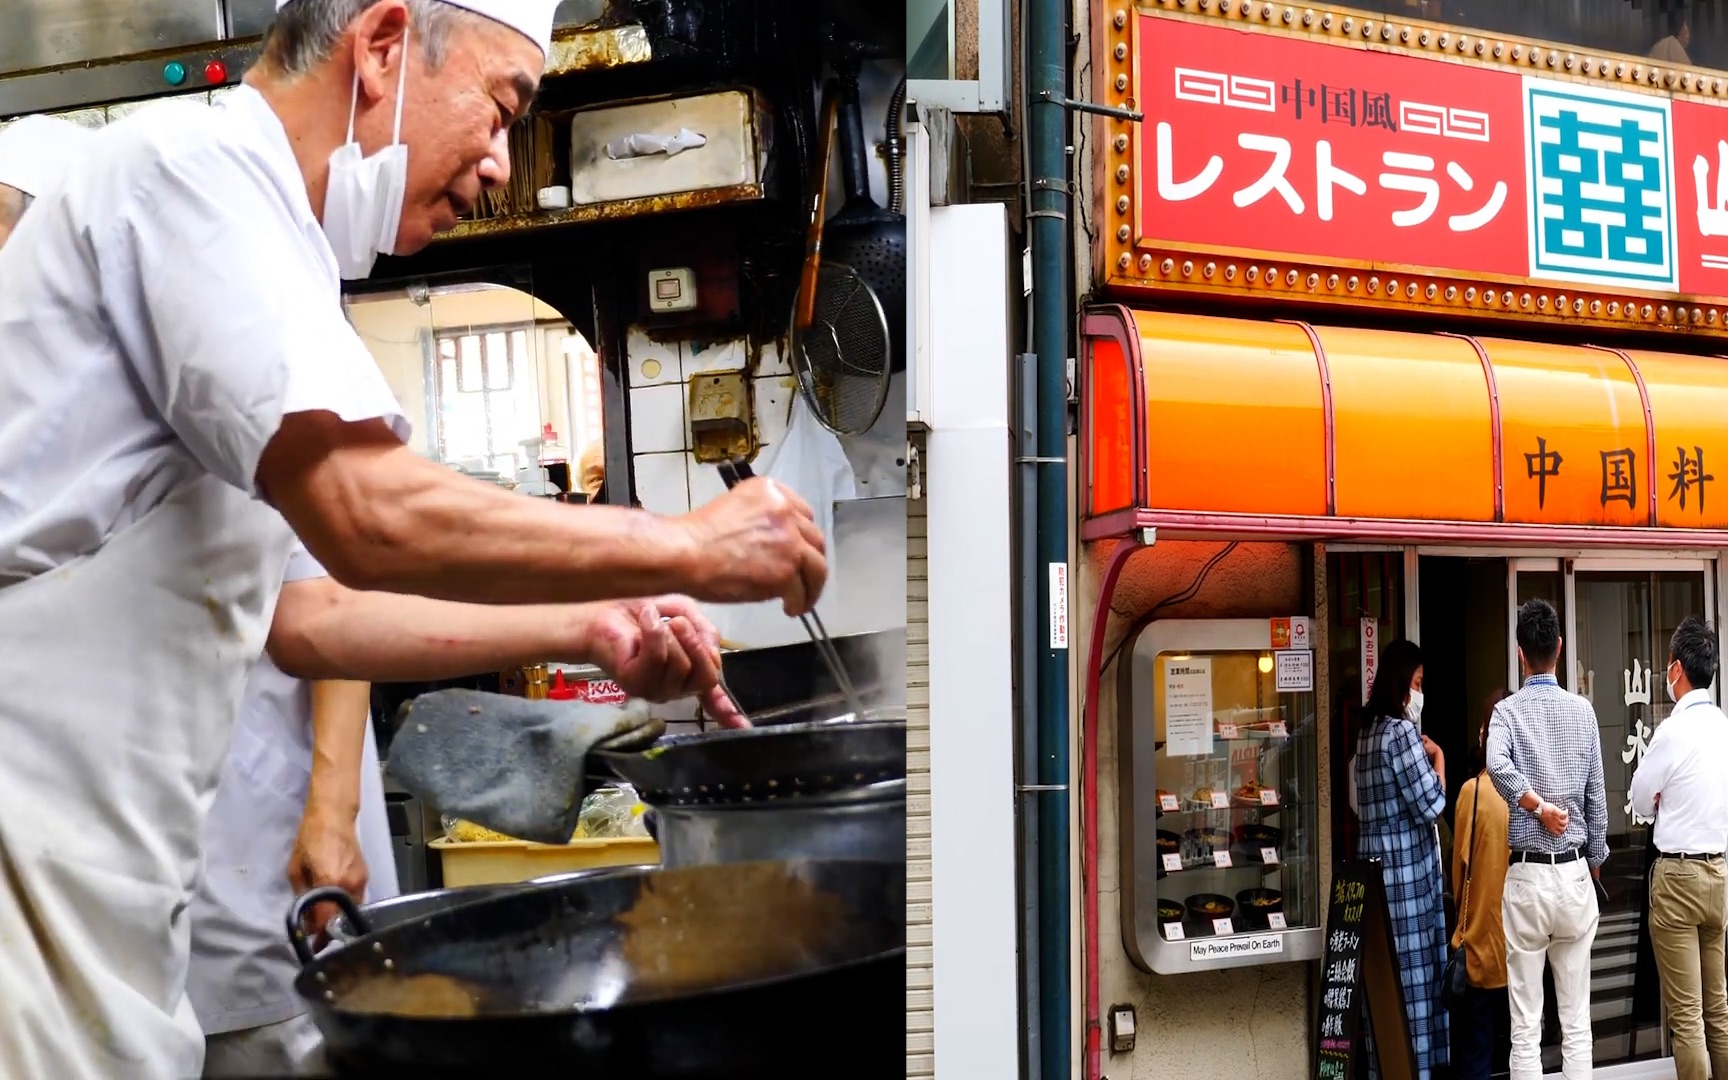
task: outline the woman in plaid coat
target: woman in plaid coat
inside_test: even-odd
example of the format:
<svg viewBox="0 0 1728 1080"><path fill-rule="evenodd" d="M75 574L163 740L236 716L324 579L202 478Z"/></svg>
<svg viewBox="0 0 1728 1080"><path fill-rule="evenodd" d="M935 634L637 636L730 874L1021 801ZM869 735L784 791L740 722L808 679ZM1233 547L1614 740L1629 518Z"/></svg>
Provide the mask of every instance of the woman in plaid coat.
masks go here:
<svg viewBox="0 0 1728 1080"><path fill-rule="evenodd" d="M1447 942L1443 898L1442 866L1436 828L1446 804L1443 755L1437 746L1420 734L1414 722L1421 710L1422 660L1415 644L1400 640L1385 647L1366 708L1367 721L1357 741L1356 775L1360 807L1359 858L1381 860L1401 979L1406 1016L1417 1061L1419 1080L1430 1080L1435 1068L1449 1063L1448 1019L1441 996Z"/></svg>

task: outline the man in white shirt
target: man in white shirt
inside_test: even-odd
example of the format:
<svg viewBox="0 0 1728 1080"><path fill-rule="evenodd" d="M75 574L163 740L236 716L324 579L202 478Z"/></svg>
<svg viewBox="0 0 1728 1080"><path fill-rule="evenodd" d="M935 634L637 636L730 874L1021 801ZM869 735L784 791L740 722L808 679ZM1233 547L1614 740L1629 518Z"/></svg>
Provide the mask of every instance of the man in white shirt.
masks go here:
<svg viewBox="0 0 1728 1080"><path fill-rule="evenodd" d="M1724 923L1728 900L1723 851L1728 847L1728 718L1711 700L1709 688L1718 672L1717 634L1702 618L1686 617L1672 636L1664 682L1675 710L1658 727L1629 786L1634 812L1655 819L1653 837L1658 853L1649 888L1649 928L1673 1041L1678 1080L1704 1080L1707 1074L1728 1078L1728 973L1724 953Z"/></svg>
<svg viewBox="0 0 1728 1080"><path fill-rule="evenodd" d="M354 592L335 583L302 546L295 546L273 618L267 653L252 670L205 832L204 874L191 908L193 949L187 991L207 1037L206 1077L312 1075L322 1068L321 1039L291 986L298 969L280 922L292 896L317 885L337 884L371 903L397 894L397 883L376 746L369 720L368 683L347 677L421 680L447 678L553 660L601 666L632 696L661 701L698 695L708 713L727 726L744 723L707 662L718 633L693 602L678 596L643 602L495 607L455 604L396 594ZM59 118L29 117L0 129L0 248L34 197L56 184L94 132ZM309 682L285 673L284 667L303 674L343 676Z"/></svg>
<svg viewBox="0 0 1728 1080"><path fill-rule="evenodd" d="M0 998L0 1076L68 1080L198 1075L204 1043L185 993L189 903L198 877L202 827L249 670L259 658L295 534L343 585L480 603L569 602L681 592L718 603L780 599L793 614L812 607L826 578L822 542L809 507L770 482L749 483L681 519L610 507L573 509L514 496L419 459L401 443L408 427L369 354L341 313L340 277L364 276L377 252L413 253L509 176L508 127L528 109L549 45L553 0L288 0L259 65L220 105L163 105L101 130L91 143L104 168L75 171L40 197L0 254L0 687Z"/></svg>

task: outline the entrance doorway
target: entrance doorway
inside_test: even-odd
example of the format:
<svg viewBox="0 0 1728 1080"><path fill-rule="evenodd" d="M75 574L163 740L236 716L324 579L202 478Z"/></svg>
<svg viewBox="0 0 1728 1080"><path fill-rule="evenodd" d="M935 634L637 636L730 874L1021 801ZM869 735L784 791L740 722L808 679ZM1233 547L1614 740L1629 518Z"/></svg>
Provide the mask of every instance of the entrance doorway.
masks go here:
<svg viewBox="0 0 1728 1080"><path fill-rule="evenodd" d="M1427 662L1425 732L1446 750L1452 794L1479 765L1475 739L1491 693L1520 685L1514 629L1518 605L1538 597L1550 601L1561 616L1563 643L1557 674L1563 686L1591 702L1599 727L1607 792L1609 860L1601 875L1607 896L1592 956L1592 1010L1596 1063L1599 1067L1663 1056L1658 977L1648 943L1645 882L1653 854L1648 821L1631 813L1629 787L1652 733L1671 708L1661 684L1668 641L1681 619L1690 614L1709 616L1715 609L1713 573L1705 562L1539 558L1500 559L1423 555L1419 562L1420 639ZM1545 1040L1545 1066L1559 1068L1557 1039Z"/></svg>
<svg viewBox="0 0 1728 1080"><path fill-rule="evenodd" d="M1661 1028L1659 983L1648 944L1645 907L1647 871L1654 856L1648 823L1630 812L1628 790L1655 728L1670 712L1662 680L1668 641L1681 619L1697 613L1719 624L1715 559L1649 554L1619 558L1508 555L1501 552L1421 548L1329 549L1333 685L1345 696L1356 693L1355 680L1340 670L1356 662L1357 623L1378 615L1382 640L1405 636L1421 644L1425 665L1422 731L1442 747L1448 763L1449 819L1461 783L1481 768L1476 739L1492 694L1516 689L1520 683L1514 634L1517 606L1538 596L1552 603L1561 617L1563 646L1557 673L1562 685L1590 701L1599 727L1607 792L1609 859L1602 876L1608 895L1592 958L1592 1017L1598 1070L1663 1057L1667 1051ZM1547 1032L1543 1062L1551 1073L1560 1067L1557 1031ZM1343 802L1341 782L1333 805Z"/></svg>

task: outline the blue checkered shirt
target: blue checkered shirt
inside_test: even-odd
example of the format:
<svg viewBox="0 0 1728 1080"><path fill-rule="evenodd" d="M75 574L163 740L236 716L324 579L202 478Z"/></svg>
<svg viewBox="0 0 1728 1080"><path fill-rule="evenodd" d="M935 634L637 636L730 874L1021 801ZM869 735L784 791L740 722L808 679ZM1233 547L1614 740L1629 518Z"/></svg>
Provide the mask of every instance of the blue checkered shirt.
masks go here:
<svg viewBox="0 0 1728 1080"><path fill-rule="evenodd" d="M1586 700L1561 688L1551 674L1530 676L1520 691L1496 705L1488 734L1487 765L1492 782L1511 808L1508 836L1510 850L1557 854L1585 847L1590 867L1600 866L1607 858L1607 809L1599 730L1593 708ZM1528 790L1569 812L1569 824L1563 836L1552 836L1533 813L1516 805Z"/></svg>

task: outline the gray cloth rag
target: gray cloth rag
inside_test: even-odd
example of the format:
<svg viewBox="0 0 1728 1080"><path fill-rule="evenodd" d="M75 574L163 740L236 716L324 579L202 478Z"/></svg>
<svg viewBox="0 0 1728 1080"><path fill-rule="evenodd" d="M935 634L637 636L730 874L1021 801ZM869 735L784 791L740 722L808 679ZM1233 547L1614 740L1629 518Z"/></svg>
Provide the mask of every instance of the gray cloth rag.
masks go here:
<svg viewBox="0 0 1728 1080"><path fill-rule="evenodd" d="M461 688L427 693L409 701L400 710L386 771L410 792L448 814L519 839L550 844L567 844L576 828L588 782L585 758L594 749L630 751L646 748L664 731L664 723L649 716L646 703L634 702L620 707L573 701L534 700Z"/></svg>

